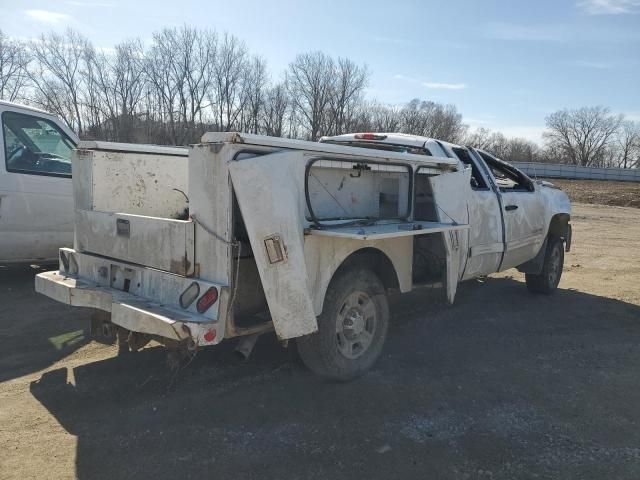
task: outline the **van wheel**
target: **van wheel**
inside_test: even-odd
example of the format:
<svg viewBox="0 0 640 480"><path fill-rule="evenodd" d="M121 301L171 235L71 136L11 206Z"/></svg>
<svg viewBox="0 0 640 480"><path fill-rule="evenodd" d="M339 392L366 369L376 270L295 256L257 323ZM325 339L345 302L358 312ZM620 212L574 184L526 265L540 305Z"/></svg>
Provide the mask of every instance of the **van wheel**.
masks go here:
<svg viewBox="0 0 640 480"><path fill-rule="evenodd" d="M559 283L563 271L564 255L564 246L561 238L553 236L549 238L541 273L536 275L532 274L525 274L527 288L532 292L536 293L549 294L553 293L556 289Z"/></svg>
<svg viewBox="0 0 640 480"><path fill-rule="evenodd" d="M380 355L386 338L389 319L389 309L385 289L379 278L372 271L362 268L355 268L343 272L333 279L326 293L322 314L318 318L318 332L298 339L297 344L299 354L307 367L315 373L330 380L341 381L348 381L366 372Z"/></svg>

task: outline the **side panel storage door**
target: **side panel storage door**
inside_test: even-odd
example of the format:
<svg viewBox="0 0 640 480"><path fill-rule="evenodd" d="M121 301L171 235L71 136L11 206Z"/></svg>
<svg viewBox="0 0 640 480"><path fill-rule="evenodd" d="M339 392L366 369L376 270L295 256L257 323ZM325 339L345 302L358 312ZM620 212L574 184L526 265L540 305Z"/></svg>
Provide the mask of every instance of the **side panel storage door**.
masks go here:
<svg viewBox="0 0 640 480"><path fill-rule="evenodd" d="M282 340L312 333L317 330L317 323L307 282L307 272L304 254L304 174L305 164L303 152L287 152L242 159L231 162L229 167L232 183L245 224L276 333Z"/></svg>

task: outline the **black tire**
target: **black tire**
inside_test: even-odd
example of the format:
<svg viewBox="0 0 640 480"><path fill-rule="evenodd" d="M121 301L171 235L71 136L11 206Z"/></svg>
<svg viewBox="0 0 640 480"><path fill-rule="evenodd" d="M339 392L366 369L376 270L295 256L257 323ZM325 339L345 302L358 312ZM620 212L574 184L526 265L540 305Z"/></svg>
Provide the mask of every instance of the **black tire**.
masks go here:
<svg viewBox="0 0 640 480"><path fill-rule="evenodd" d="M326 293L322 314L318 318L318 332L298 339L297 346L300 356L308 368L316 374L333 381L348 381L365 373L374 363L381 353L387 334L389 319L389 308L385 289L379 278L370 270L360 267L355 267L338 274L332 281Z"/></svg>
<svg viewBox="0 0 640 480"><path fill-rule="evenodd" d="M526 274L525 277L528 290L534 293L551 294L556 290L562 276L564 259L564 246L561 238L552 236L548 238L546 250L541 273L536 275L532 274Z"/></svg>

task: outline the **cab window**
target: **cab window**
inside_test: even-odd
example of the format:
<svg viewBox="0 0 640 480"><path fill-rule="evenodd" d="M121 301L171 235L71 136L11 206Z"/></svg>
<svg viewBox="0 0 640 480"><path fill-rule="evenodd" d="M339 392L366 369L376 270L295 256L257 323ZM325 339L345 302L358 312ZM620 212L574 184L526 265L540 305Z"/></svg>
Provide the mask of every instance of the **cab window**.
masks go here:
<svg viewBox="0 0 640 480"><path fill-rule="evenodd" d="M499 189L504 192L516 191L523 192L529 192L534 191L533 183L529 177L519 170L512 166L489 155L484 152L478 151L489 168L494 178Z"/></svg>
<svg viewBox="0 0 640 480"><path fill-rule="evenodd" d="M74 147L74 143L59 127L49 120L35 116L12 112L3 112L2 117L2 125L4 140L4 151L6 168L8 172L67 177L71 176L71 152Z"/></svg>
<svg viewBox="0 0 640 480"><path fill-rule="evenodd" d="M476 163L472 160L471 156L466 148L452 147L453 150L457 157L465 164L465 168L470 168L472 169L470 182L471 186L474 190L488 190L488 187Z"/></svg>

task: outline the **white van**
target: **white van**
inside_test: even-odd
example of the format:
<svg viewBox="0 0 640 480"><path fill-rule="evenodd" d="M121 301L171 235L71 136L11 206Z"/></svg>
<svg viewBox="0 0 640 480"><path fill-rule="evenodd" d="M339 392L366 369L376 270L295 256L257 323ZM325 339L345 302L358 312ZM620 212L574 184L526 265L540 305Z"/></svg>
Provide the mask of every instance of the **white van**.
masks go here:
<svg viewBox="0 0 640 480"><path fill-rule="evenodd" d="M2 134L0 138L0 263L44 262L58 258L58 248L72 245L74 212L71 176L71 153L79 141L75 133L57 117L42 110L0 100L0 120L2 124Z"/></svg>

